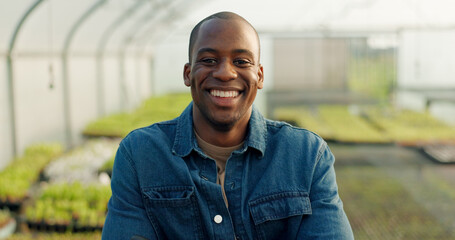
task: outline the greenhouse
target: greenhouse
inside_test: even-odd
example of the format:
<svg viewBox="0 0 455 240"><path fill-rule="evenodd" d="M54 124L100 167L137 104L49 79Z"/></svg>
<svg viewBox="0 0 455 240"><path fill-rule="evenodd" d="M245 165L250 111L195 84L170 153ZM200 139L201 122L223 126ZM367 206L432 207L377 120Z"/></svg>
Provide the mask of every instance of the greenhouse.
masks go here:
<svg viewBox="0 0 455 240"><path fill-rule="evenodd" d="M188 44L190 32L197 23L208 15L221 11L232 11L244 17L256 28L260 38L260 56L264 71L264 89L259 90L254 104L266 117L313 131L327 141L336 158L335 167L340 196L356 239L455 239L455 98L455 2L448 0L349 0L331 1L287 0L283 1L259 0L248 1L192 0L2 0L0 4L0 166L0 239L100 239L111 191L109 184L116 151L121 140L132 130L177 117L192 100L189 88L185 86L182 75L184 64L188 62Z"/></svg>

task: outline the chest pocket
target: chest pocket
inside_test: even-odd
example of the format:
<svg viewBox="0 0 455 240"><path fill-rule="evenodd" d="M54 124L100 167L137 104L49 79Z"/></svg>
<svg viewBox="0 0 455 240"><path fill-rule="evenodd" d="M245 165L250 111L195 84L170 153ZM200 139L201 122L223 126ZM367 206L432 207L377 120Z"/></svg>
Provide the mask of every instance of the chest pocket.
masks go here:
<svg viewBox="0 0 455 240"><path fill-rule="evenodd" d="M146 188L142 190L146 211L151 222L154 227L156 232L160 239L199 239L203 238L201 227L201 221L195 194L195 190L193 186L168 186L170 187Z"/></svg>
<svg viewBox="0 0 455 240"><path fill-rule="evenodd" d="M283 192L262 197L249 202L249 210L254 223L258 238L261 239L294 239L299 227L302 217L309 215L312 213L310 200L307 192Z"/></svg>

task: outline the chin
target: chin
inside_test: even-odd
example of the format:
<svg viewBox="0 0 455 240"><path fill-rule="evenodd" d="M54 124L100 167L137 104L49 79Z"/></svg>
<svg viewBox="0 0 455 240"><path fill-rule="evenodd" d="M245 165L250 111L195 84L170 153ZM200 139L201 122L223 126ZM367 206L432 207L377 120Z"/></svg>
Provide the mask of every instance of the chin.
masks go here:
<svg viewBox="0 0 455 240"><path fill-rule="evenodd" d="M214 119L212 119L212 126L213 126L219 131L228 131L232 129L235 125L236 121L228 121L225 119L221 120L223 121L218 121Z"/></svg>

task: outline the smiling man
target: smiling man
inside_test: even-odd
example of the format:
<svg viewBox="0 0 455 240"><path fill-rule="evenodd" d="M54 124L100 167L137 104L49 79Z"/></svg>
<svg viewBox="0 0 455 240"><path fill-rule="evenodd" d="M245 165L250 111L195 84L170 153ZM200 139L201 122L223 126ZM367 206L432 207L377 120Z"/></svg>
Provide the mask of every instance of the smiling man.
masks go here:
<svg viewBox="0 0 455 240"><path fill-rule="evenodd" d="M259 41L255 30L240 17L229 13L220 13L201 23L193 31L190 42L189 61L184 67L184 76L185 84L190 87L194 103L193 112L194 128L201 138L215 145L224 147L233 146L242 142L247 132L247 127L252 111L252 105L258 89L263 88L263 70L259 62Z"/></svg>
<svg viewBox="0 0 455 240"><path fill-rule="evenodd" d="M189 48L189 61L184 67L184 82L191 90L193 101L178 118L132 131L120 144L114 165L112 181L112 196L109 202L107 219L103 231L103 239L353 239L353 235L338 194L333 164L334 158L327 145L319 136L307 130L296 128L284 123L267 120L253 106L257 91L263 87L264 81L263 68L260 62L260 46L257 32L245 19L233 13L221 12L203 19L191 32Z"/></svg>

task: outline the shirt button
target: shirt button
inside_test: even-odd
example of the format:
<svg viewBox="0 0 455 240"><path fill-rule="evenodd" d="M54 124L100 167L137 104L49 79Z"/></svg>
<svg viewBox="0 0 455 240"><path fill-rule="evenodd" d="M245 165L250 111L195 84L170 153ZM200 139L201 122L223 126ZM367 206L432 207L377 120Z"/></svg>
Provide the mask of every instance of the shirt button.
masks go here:
<svg viewBox="0 0 455 240"><path fill-rule="evenodd" d="M216 215L214 218L214 222L218 224L220 224L221 223L223 219L221 215Z"/></svg>

